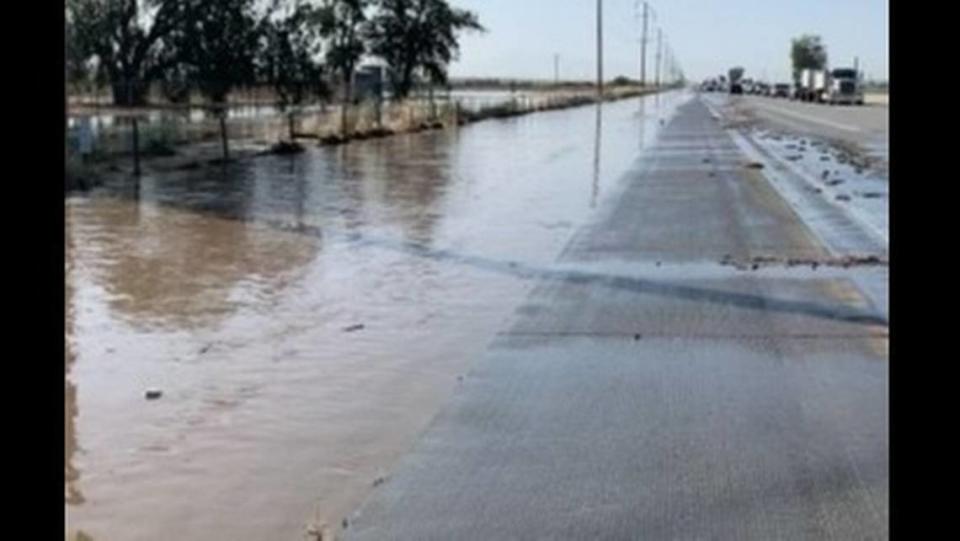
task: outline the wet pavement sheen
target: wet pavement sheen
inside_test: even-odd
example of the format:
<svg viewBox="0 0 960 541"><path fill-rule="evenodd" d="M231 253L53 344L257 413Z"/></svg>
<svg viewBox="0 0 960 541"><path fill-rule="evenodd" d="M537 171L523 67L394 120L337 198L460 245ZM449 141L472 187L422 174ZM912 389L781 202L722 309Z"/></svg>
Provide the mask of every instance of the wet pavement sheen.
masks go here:
<svg viewBox="0 0 960 541"><path fill-rule="evenodd" d="M888 365L886 308L859 287L862 280L877 284L877 269L844 269L828 276L811 268L784 274L750 271L716 272L718 259L765 256L817 258L842 252L843 243L826 246L757 172L746 167L730 137L699 100L685 103L631 172L622 179L622 189L574 234L555 264L565 272L543 272L524 302L412 450L353 515L346 539L883 539L888 537Z"/></svg>

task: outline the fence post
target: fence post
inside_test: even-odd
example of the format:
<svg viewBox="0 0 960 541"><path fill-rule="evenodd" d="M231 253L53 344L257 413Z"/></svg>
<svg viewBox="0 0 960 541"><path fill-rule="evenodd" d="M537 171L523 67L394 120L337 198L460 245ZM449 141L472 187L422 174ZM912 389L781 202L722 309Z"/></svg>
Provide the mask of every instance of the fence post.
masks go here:
<svg viewBox="0 0 960 541"><path fill-rule="evenodd" d="M375 101L375 107L377 127L379 129L383 129L382 116L382 111L383 91L382 82L378 79L375 85L376 98Z"/></svg>
<svg viewBox="0 0 960 541"><path fill-rule="evenodd" d="M227 109L225 105L219 112L219 121L220 125L223 155L223 160L225 164L229 159L229 154L228 137L226 123Z"/></svg>

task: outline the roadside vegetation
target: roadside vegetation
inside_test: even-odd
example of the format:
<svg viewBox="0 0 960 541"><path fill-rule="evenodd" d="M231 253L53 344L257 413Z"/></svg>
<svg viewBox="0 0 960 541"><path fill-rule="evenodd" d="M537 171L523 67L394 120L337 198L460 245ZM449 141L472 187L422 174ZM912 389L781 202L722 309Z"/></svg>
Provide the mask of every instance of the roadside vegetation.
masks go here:
<svg viewBox="0 0 960 541"><path fill-rule="evenodd" d="M138 169L140 158L173 157L185 143L218 142L218 164L249 155L248 149L230 147L236 133L272 141L271 153L287 154L304 150L298 140L311 139L323 145L465 124L489 118L503 118L597 102L592 83L485 80L465 81L473 88L510 89L510 98L498 104L472 103L464 108L448 94L465 82L450 80L448 69L458 54L462 34L486 31L475 13L453 6L445 0L66 0L66 100L73 113L92 114L89 96L100 107L100 88L107 89L115 133L97 136L102 146L68 158L68 171L82 171L85 178L98 166L110 166L111 156L134 154ZM257 106L269 104L280 114L278 118L236 119L228 114L242 99ZM604 99L630 97L642 92L638 83L621 75L612 81ZM377 84L357 88L360 64L378 67ZM191 112L202 112L203 126L186 121ZM143 122L146 112L159 112L161 121ZM75 138L67 141L68 149L81 146ZM518 89L532 94L514 95ZM182 156L194 164L195 156Z"/></svg>

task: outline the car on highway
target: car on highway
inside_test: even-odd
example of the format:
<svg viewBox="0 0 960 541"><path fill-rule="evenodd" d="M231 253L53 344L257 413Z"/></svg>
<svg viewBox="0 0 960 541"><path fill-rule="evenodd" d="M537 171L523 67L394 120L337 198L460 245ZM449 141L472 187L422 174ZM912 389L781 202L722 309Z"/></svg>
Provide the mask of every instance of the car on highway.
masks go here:
<svg viewBox="0 0 960 541"><path fill-rule="evenodd" d="M731 83L729 92L731 93L729 94L738 94L742 95L744 92L743 86L739 83L737 82L735 83Z"/></svg>
<svg viewBox="0 0 960 541"><path fill-rule="evenodd" d="M774 86L773 93L773 97L782 98L791 98L791 85L787 83L780 83L775 85Z"/></svg>

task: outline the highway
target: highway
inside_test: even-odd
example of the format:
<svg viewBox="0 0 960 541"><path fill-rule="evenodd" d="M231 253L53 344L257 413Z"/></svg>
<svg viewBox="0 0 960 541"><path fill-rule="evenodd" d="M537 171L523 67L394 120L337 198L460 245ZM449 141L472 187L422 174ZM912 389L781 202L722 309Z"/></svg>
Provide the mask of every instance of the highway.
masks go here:
<svg viewBox="0 0 960 541"><path fill-rule="evenodd" d="M668 118L652 145L638 151L634 164L552 263L518 268L538 281L414 446L348 521L347 540L415 539L883 539L888 537L888 338L886 241L867 230L841 205L803 190L803 181L750 151L749 134L729 127L714 111L724 98L686 93L676 113ZM853 141L869 141L886 133L887 121L872 108L835 108L745 96L736 101L770 124Z"/></svg>
<svg viewBox="0 0 960 541"><path fill-rule="evenodd" d="M886 157L888 153L889 137L889 107L882 105L869 105L860 106L819 104L748 95L730 97L738 106L751 114L764 125L801 134L821 137L846 143L855 146L871 155ZM717 94L707 94L707 99L715 102L727 99L727 95Z"/></svg>

